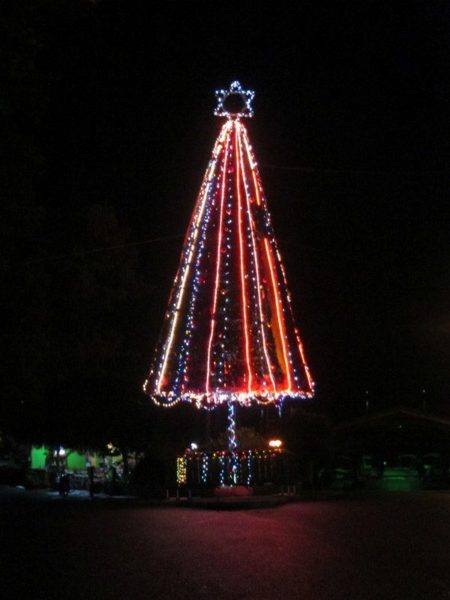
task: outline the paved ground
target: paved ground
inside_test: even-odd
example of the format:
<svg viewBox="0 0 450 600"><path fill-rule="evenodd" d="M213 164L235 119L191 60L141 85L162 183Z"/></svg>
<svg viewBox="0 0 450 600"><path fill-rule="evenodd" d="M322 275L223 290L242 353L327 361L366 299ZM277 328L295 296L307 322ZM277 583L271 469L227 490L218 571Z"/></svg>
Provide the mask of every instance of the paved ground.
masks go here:
<svg viewBox="0 0 450 600"><path fill-rule="evenodd" d="M176 508L145 507L83 502L33 502L13 499L0 505L0 582L2 599L31 597L37 600L58 598L148 600L155 598L201 600L267 599L330 600L450 599L450 493L411 493L374 496L363 499L289 504L275 509L223 512Z"/></svg>

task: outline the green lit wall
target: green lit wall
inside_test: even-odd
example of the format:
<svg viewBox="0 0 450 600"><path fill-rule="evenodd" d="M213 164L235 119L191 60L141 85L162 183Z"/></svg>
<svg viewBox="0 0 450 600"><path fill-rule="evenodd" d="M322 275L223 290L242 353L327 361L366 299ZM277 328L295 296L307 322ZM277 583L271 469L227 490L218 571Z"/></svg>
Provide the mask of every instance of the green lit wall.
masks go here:
<svg viewBox="0 0 450 600"><path fill-rule="evenodd" d="M81 454L76 451L69 451L67 458L67 469L72 470L84 470L86 467L86 458L84 454Z"/></svg>
<svg viewBox="0 0 450 600"><path fill-rule="evenodd" d="M89 456L86 454L73 450L67 449L66 460L66 468L71 471L81 470L85 470L88 457L93 467L98 467L101 461L101 457L95 453ZM49 451L48 447L43 446L39 447L33 446L30 453L31 469L46 469L46 459Z"/></svg>
<svg viewBox="0 0 450 600"><path fill-rule="evenodd" d="M33 446L31 450L31 469L45 469L46 463L47 450L46 446L36 447Z"/></svg>

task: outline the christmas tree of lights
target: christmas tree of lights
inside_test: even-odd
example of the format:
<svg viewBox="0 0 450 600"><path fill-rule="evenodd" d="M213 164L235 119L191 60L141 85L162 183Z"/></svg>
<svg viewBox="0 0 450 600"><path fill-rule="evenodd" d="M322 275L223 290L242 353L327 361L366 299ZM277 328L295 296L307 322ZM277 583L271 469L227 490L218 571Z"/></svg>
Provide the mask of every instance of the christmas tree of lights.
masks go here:
<svg viewBox="0 0 450 600"><path fill-rule="evenodd" d="M255 92L243 90L239 82L233 82L229 89L216 91L217 103L215 114L226 119L215 143L201 186L185 238L178 270L171 293L160 339L144 389L157 405L169 407L181 402L192 402L199 408L212 409L221 404L228 405L228 422L229 446L231 453L236 447L236 407L254 403L281 405L286 398L309 398L313 396L314 384L307 363L299 331L295 325L285 272L274 233L255 157L243 119L253 116L252 102Z"/></svg>

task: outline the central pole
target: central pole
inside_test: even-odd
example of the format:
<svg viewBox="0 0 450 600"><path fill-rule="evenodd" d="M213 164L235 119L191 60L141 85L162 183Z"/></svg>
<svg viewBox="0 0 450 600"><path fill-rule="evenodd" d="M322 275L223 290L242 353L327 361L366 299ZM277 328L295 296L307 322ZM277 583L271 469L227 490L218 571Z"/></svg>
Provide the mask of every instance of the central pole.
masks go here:
<svg viewBox="0 0 450 600"><path fill-rule="evenodd" d="M230 467L231 465L230 473L232 485L236 485L238 482L238 460L236 450L237 446L236 433L236 406L234 402L230 400L228 402L228 425L227 429L228 437L228 447L230 454Z"/></svg>

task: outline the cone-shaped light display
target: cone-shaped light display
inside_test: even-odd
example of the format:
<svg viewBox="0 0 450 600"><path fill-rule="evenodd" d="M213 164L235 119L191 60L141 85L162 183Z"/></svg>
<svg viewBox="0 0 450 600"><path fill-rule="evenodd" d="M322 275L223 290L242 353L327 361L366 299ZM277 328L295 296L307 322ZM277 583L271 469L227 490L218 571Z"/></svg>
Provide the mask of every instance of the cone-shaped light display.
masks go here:
<svg viewBox="0 0 450 600"><path fill-rule="evenodd" d="M219 103L215 113L226 118L213 149L187 231L160 338L144 390L158 404L169 406L181 401L193 402L199 407L212 408L217 404L235 402L245 405L252 403L279 403L288 398L312 398L314 387L299 332L295 324L284 270L274 233L254 153L242 118L252 116L251 102L254 92L243 91L238 82L234 82L228 91L222 90L216 93ZM231 113L226 110L226 101L230 95L242 96L243 111Z"/></svg>

